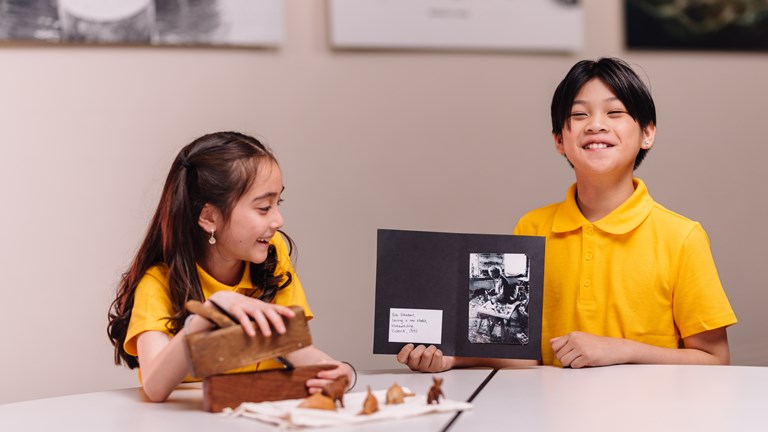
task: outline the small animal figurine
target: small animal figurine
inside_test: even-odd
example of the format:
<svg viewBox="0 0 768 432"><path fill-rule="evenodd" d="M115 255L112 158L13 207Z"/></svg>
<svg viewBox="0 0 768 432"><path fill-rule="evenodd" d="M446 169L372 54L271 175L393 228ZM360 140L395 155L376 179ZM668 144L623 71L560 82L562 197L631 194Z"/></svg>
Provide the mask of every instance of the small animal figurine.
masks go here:
<svg viewBox="0 0 768 432"><path fill-rule="evenodd" d="M433 384L429 390L427 396L427 404L433 404L431 403L439 404L439 398L441 397L446 398L442 391L440 386L441 386L443 379L438 377L433 377Z"/></svg>
<svg viewBox="0 0 768 432"><path fill-rule="evenodd" d="M336 405L333 399L330 398L321 393L315 393L304 399L304 401L298 406L302 408L318 409L325 410L336 411Z"/></svg>
<svg viewBox="0 0 768 432"><path fill-rule="evenodd" d="M405 393L402 387L395 383L387 390L386 397L386 405L395 404L399 404L404 403L404 398L415 395L412 393Z"/></svg>
<svg viewBox="0 0 768 432"><path fill-rule="evenodd" d="M372 393L370 385L368 388L368 393L366 399L364 400L363 407L362 411L357 415L368 415L379 411L378 405L378 401Z"/></svg>
<svg viewBox="0 0 768 432"><path fill-rule="evenodd" d="M334 403L338 402L343 409L344 406L343 397L349 382L347 375L343 375L338 378L322 388L322 394L332 399Z"/></svg>

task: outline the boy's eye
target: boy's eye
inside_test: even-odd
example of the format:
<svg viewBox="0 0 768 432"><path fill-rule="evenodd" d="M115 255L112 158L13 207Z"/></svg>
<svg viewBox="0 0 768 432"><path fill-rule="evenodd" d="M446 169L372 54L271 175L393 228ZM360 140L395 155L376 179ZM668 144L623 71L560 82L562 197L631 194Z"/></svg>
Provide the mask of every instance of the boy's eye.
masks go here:
<svg viewBox="0 0 768 432"><path fill-rule="evenodd" d="M579 118L583 118L587 117L587 114L583 112L574 112L569 115L572 117Z"/></svg>
<svg viewBox="0 0 768 432"><path fill-rule="evenodd" d="M619 110L613 110L608 112L609 115L615 115L613 116L625 114L626 112L627 111Z"/></svg>

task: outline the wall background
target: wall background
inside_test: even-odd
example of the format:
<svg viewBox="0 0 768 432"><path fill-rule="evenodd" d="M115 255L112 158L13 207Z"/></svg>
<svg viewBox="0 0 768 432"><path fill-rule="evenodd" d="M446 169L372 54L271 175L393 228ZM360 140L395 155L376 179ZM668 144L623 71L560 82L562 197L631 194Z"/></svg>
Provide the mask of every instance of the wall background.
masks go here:
<svg viewBox="0 0 768 432"><path fill-rule="evenodd" d="M286 2L286 42L279 50L189 49L19 46L0 46L0 193L2 197L0 256L4 278L1 287L0 403L138 385L135 373L112 365L112 348L106 336L106 314L116 283L142 238L172 158L180 147L202 134L217 130L239 130L266 138L284 167L286 229L299 244L298 271L317 317L312 323L313 338L319 347L364 369L398 367L392 357L371 355L376 228L509 234L524 211L561 199L574 178L566 163L556 154L549 132L549 103L554 87L577 59L617 55L643 68L657 103L659 124L656 146L636 175L644 178L657 201L703 224L709 234L722 281L741 322L729 330L733 363L768 366L767 316L768 293L761 270L766 264L768 202L760 167L768 157L764 135L768 93L768 57L765 53L627 52L623 49L622 3L586 0L586 49L575 55L525 53L335 52L328 48L326 2L297 0Z"/></svg>

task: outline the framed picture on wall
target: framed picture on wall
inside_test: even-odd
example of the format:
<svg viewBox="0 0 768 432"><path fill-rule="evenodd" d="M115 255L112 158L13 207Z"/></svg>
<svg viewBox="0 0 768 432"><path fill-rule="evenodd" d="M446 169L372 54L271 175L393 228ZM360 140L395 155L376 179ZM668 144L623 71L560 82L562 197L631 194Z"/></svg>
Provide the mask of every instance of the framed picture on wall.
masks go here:
<svg viewBox="0 0 768 432"><path fill-rule="evenodd" d="M568 52L577 51L583 47L583 12L578 0L341 0L329 0L330 30L330 41L333 48L362 49L436 49L461 50L511 50Z"/></svg>
<svg viewBox="0 0 768 432"><path fill-rule="evenodd" d="M759 51L768 50L768 2L761 0L742 0L738 1L726 0L625 0L626 44L631 49L710 50Z"/></svg>
<svg viewBox="0 0 768 432"><path fill-rule="evenodd" d="M283 0L0 0L0 40L34 42L149 45L172 45L249 46L278 46L283 40Z"/></svg>

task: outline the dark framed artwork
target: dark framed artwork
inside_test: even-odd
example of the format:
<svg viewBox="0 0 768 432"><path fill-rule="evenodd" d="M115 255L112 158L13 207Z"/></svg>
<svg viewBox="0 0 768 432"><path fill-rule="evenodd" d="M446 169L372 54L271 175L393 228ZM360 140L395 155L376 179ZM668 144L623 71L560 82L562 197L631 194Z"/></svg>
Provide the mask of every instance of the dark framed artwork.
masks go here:
<svg viewBox="0 0 768 432"><path fill-rule="evenodd" d="M768 50L768 2L761 0L625 0L626 45L630 49L706 50L739 51L761 51Z"/></svg>
<svg viewBox="0 0 768 432"><path fill-rule="evenodd" d="M541 326L545 237L452 233L379 229L377 233L377 256L374 325L374 354L397 354L406 343L435 345L446 355L494 358L541 359Z"/></svg>
<svg viewBox="0 0 768 432"><path fill-rule="evenodd" d="M135 45L169 45L254 46L277 46L283 41L283 0L0 0L0 41L58 43L120 44Z"/></svg>

